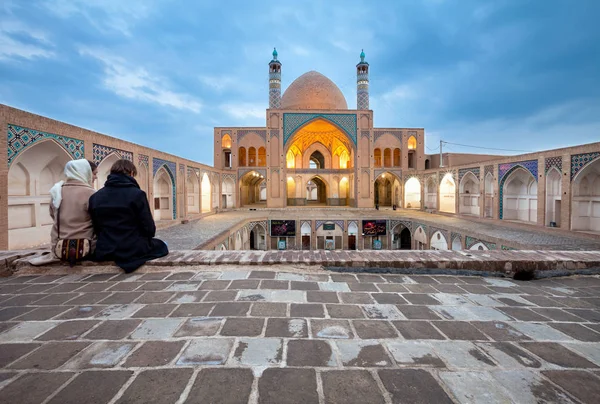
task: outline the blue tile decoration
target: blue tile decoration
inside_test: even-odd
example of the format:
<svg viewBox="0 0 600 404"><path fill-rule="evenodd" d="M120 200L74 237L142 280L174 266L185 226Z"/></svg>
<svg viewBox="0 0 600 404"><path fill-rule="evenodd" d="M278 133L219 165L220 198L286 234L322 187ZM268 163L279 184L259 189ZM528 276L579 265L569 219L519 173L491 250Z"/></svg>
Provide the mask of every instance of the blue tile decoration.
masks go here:
<svg viewBox="0 0 600 404"><path fill-rule="evenodd" d="M399 140L401 145L400 148L402 147L402 131L394 130L376 130L372 133L374 133L374 141L375 143L378 139L378 138L386 134L389 134L395 137Z"/></svg>
<svg viewBox="0 0 600 404"><path fill-rule="evenodd" d="M480 179L480 168L478 167L475 167L471 168L467 168L459 169L458 174L458 184L460 184L462 180L463 177L469 172L473 173L477 179Z"/></svg>
<svg viewBox="0 0 600 404"><path fill-rule="evenodd" d="M532 174L535 181L538 181L538 160L530 160L528 161L509 163L500 164L499 167L498 182L499 180L499 219L503 219L503 187L505 182L510 176L512 172L519 168L523 168L528 171Z"/></svg>
<svg viewBox="0 0 600 404"><path fill-rule="evenodd" d="M271 138L275 137L279 138L279 130L270 130L270 134L269 137Z"/></svg>
<svg viewBox="0 0 600 404"><path fill-rule="evenodd" d="M412 232L413 224L411 221L403 220L391 220L390 223L390 230L393 231L396 226L401 225L405 227L406 228L408 228L412 236Z"/></svg>
<svg viewBox="0 0 600 404"><path fill-rule="evenodd" d="M574 155L571 156L571 181L573 180L577 173L590 163L595 160L600 156L600 152L592 152L590 153L586 153Z"/></svg>
<svg viewBox="0 0 600 404"><path fill-rule="evenodd" d="M177 168L176 163L165 160L157 158L153 158L153 177L155 177L158 170L163 166L170 177L172 182L172 197L173 201L172 205L173 209L173 219L175 220L177 217L176 209L177 205L176 177L177 173Z"/></svg>
<svg viewBox="0 0 600 404"><path fill-rule="evenodd" d="M547 174L550 169L554 167L555 167L559 170L558 171L562 173L562 156L558 156L554 157L549 157L545 158L545 174Z"/></svg>
<svg viewBox="0 0 600 404"><path fill-rule="evenodd" d="M100 164L106 157L113 153L117 155L121 159L125 159L133 162L133 152L125 151L120 149L93 143L93 160L96 164Z"/></svg>
<svg viewBox="0 0 600 404"><path fill-rule="evenodd" d="M8 168L16 157L31 146L40 141L50 139L54 141L64 148L73 159L80 159L84 158L84 141L68 137L50 133L38 131L32 129L21 127L16 125L8 124L7 137Z"/></svg>
<svg viewBox="0 0 600 404"><path fill-rule="evenodd" d="M488 173L492 174L493 177L494 166L492 165L486 165L484 168L484 176L487 176Z"/></svg>
<svg viewBox="0 0 600 404"><path fill-rule="evenodd" d="M370 131L366 130L362 130L364 131L361 131L361 138L364 137L365 137L369 138L370 136Z"/></svg>
<svg viewBox="0 0 600 404"><path fill-rule="evenodd" d="M451 243L453 243L455 239L459 238L458 239L461 243L462 241L462 235L459 233L455 232L451 232Z"/></svg>
<svg viewBox="0 0 600 404"><path fill-rule="evenodd" d="M429 226L429 238L431 239L432 236L438 231L442 234L447 241L448 241L448 230L443 229L435 227Z"/></svg>
<svg viewBox="0 0 600 404"><path fill-rule="evenodd" d="M149 156L143 154L139 154L138 157L138 165L144 165L147 167L149 167Z"/></svg>
<svg viewBox="0 0 600 404"><path fill-rule="evenodd" d="M330 114L308 113L284 113L283 115L284 144L287 143L294 133L301 127L313 120L321 118L330 122L342 130L352 141L356 146L357 142L357 120L355 114Z"/></svg>
<svg viewBox="0 0 600 404"><path fill-rule="evenodd" d="M478 238L473 237L469 236L465 236L465 245L467 250L471 248L474 245L481 242L483 244L490 250L496 250L496 245L497 244L478 239Z"/></svg>

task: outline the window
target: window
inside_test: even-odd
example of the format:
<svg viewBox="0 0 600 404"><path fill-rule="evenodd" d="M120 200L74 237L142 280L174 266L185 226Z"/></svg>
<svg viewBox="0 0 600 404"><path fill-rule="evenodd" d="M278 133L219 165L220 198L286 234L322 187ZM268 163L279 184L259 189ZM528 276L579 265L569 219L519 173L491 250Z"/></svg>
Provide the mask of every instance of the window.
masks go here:
<svg viewBox="0 0 600 404"><path fill-rule="evenodd" d="M381 151L379 148L375 148L377 149L374 149L374 166L377 167L381 167L382 163L381 156Z"/></svg>
<svg viewBox="0 0 600 404"><path fill-rule="evenodd" d="M400 167L401 165L401 155L399 147L394 149L393 157L394 163L394 167Z"/></svg>
<svg viewBox="0 0 600 404"><path fill-rule="evenodd" d="M246 166L246 151L245 147L240 147L238 151L239 155L239 166L243 167Z"/></svg>

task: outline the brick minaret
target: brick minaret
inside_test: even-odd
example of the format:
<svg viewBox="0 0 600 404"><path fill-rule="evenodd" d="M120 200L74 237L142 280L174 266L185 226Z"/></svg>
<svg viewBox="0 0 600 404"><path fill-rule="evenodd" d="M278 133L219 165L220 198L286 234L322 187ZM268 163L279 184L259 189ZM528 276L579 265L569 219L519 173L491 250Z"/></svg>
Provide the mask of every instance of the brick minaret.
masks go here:
<svg viewBox="0 0 600 404"><path fill-rule="evenodd" d="M281 63L277 59L278 54L275 48L272 54L273 58L269 64L269 109L279 109L281 100Z"/></svg>
<svg viewBox="0 0 600 404"><path fill-rule="evenodd" d="M369 110L369 78L368 74L369 70L369 64L365 60L365 54L362 50L360 56L361 61L357 65L357 110Z"/></svg>

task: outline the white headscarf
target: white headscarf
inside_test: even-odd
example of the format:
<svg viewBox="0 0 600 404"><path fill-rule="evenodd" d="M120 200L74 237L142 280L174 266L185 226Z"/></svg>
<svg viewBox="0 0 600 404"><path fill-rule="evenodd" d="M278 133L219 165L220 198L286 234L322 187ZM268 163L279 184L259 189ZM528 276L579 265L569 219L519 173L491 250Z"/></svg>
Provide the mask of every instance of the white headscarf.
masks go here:
<svg viewBox="0 0 600 404"><path fill-rule="evenodd" d="M67 162L64 171L65 177L69 180L73 180L81 182L91 187L93 182L93 174L89 162L85 159L80 159L78 160L74 160ZM58 209L62 201L62 187L65 181L60 181L51 188L49 192L51 196L53 206Z"/></svg>

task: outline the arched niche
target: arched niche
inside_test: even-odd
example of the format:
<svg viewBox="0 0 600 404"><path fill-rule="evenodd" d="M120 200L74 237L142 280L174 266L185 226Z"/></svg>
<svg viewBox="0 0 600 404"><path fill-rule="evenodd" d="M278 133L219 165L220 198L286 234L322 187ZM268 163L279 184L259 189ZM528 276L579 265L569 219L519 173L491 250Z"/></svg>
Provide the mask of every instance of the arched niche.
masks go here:
<svg viewBox="0 0 600 404"><path fill-rule="evenodd" d="M561 220L562 184L561 186L562 176L558 168L553 167L546 174L546 215L545 224L547 226L553 225L560 228Z"/></svg>
<svg viewBox="0 0 600 404"><path fill-rule="evenodd" d="M224 134L221 139L221 143L222 149L231 149L232 145L232 140L230 135L228 134Z"/></svg>
<svg viewBox="0 0 600 404"><path fill-rule="evenodd" d="M200 185L198 176L195 171L188 171L186 182L187 206L187 210L189 214L196 214L200 213Z"/></svg>
<svg viewBox="0 0 600 404"><path fill-rule="evenodd" d="M146 164L140 164L137 168L138 171L138 175L136 179L139 185L141 190L142 190L148 194L148 179L149 177L148 172L148 168Z"/></svg>
<svg viewBox="0 0 600 404"><path fill-rule="evenodd" d="M108 155L98 164L98 168L97 179L95 184L95 188L99 189L103 188L112 167L114 163L121 159L121 157L117 152L113 152Z"/></svg>
<svg viewBox="0 0 600 404"><path fill-rule="evenodd" d="M247 152L245 147L239 147L238 150L238 165L241 167L245 167L247 164Z"/></svg>
<svg viewBox="0 0 600 404"><path fill-rule="evenodd" d="M166 166L162 166L156 172L153 183L154 205L154 219L158 221L161 220L174 220L174 215L173 211L174 207L174 200L173 196L174 190L174 184L169 171Z"/></svg>
<svg viewBox="0 0 600 404"><path fill-rule="evenodd" d="M426 200L425 203L425 207L429 209L437 209L437 188L435 179L431 176L426 180L425 191L425 196Z"/></svg>
<svg viewBox="0 0 600 404"><path fill-rule="evenodd" d="M316 249L321 250L336 250L343 249L343 239L344 231L342 227L338 224L332 221L324 222L324 223L316 229Z"/></svg>
<svg viewBox="0 0 600 404"><path fill-rule="evenodd" d="M397 224L391 231L392 237L392 249L397 250L412 250L412 239L410 229L401 224Z"/></svg>
<svg viewBox="0 0 600 404"><path fill-rule="evenodd" d="M457 251L463 250L462 249L462 245L461 240L459 237L455 237L452 242L452 250Z"/></svg>
<svg viewBox="0 0 600 404"><path fill-rule="evenodd" d="M415 177L411 177L405 184L405 188L404 197L405 208L414 209L420 209L421 205L421 185L419 179Z"/></svg>
<svg viewBox="0 0 600 404"><path fill-rule="evenodd" d="M347 234L348 232L348 249L351 250L356 250L357 241L358 233L358 226L356 222L353 221L348 224Z"/></svg>
<svg viewBox="0 0 600 404"><path fill-rule="evenodd" d="M423 250L427 249L427 246L428 242L426 233L422 226L419 226L415 231L414 233L415 249L419 250Z"/></svg>
<svg viewBox="0 0 600 404"><path fill-rule="evenodd" d="M484 214L486 218L493 218L494 194L494 183L493 176L489 171L485 176L484 188L485 198L485 207Z"/></svg>
<svg viewBox="0 0 600 404"><path fill-rule="evenodd" d="M237 231L235 235L235 240L234 249L237 250L242 250L243 248L242 238L241 233L240 231Z"/></svg>
<svg viewBox="0 0 600 404"><path fill-rule="evenodd" d="M301 249L304 250L311 250L311 241L312 231L311 224L308 222L304 222L301 227L300 232L301 230Z"/></svg>
<svg viewBox="0 0 600 404"><path fill-rule="evenodd" d="M211 198L212 188L210 180L207 173L203 173L200 186L201 202L201 213L206 213L210 212L212 208L211 203Z"/></svg>
<svg viewBox="0 0 600 404"><path fill-rule="evenodd" d="M519 166L506 175L503 186L503 206L502 211L504 220L511 220L536 223L537 219L537 184L536 180L530 172Z"/></svg>
<svg viewBox="0 0 600 404"><path fill-rule="evenodd" d="M477 242L477 243L470 247L469 250L475 250L486 251L490 249L486 246L486 245L481 242Z"/></svg>
<svg viewBox="0 0 600 404"><path fill-rule="evenodd" d="M266 196L266 183L263 175L256 171L249 171L241 177L239 182L240 202L241 206L248 206L262 203L261 198L262 186L265 186L264 191Z"/></svg>
<svg viewBox="0 0 600 404"><path fill-rule="evenodd" d="M235 184L232 178L225 178L221 184L221 209L229 209L235 207Z"/></svg>
<svg viewBox="0 0 600 404"><path fill-rule="evenodd" d="M250 250L266 250L266 231L262 224L258 223L254 227L250 232Z"/></svg>
<svg viewBox="0 0 600 404"><path fill-rule="evenodd" d="M319 176L314 176L307 181L306 186L306 204L328 205L329 191L330 188L328 183L324 179Z"/></svg>
<svg viewBox="0 0 600 404"><path fill-rule="evenodd" d="M374 204L383 207L392 207L394 204L401 208L400 200L402 200L400 179L394 174L390 172L386 172L381 174L376 178L374 186Z"/></svg>
<svg viewBox="0 0 600 404"><path fill-rule="evenodd" d="M69 153L61 146L53 140L49 139L37 142L20 153L13 161L9 168L8 175L8 249L21 249L45 244L50 242L50 233L53 221L50 215L49 199L49 191L55 183L64 178L64 166L72 159Z"/></svg>
<svg viewBox="0 0 600 404"><path fill-rule="evenodd" d="M474 215L479 216L479 210L480 188L479 180L473 173L469 171L461 179L459 187L459 211L461 214Z"/></svg>
<svg viewBox="0 0 600 404"><path fill-rule="evenodd" d="M258 166L261 167L266 167L266 148L261 146L261 147L258 148Z"/></svg>
<svg viewBox="0 0 600 404"><path fill-rule="evenodd" d="M572 218L571 225L571 229L575 230L591 232L600 232L600 156L590 163L589 163L574 177L572 185L572 209L571 214Z"/></svg>
<svg viewBox="0 0 600 404"><path fill-rule="evenodd" d="M247 227L244 227L242 230L242 249L244 250L248 250L249 248L249 236Z"/></svg>
<svg viewBox="0 0 600 404"><path fill-rule="evenodd" d="M434 250L448 250L448 243L445 237L440 231L436 231L432 236L430 240L430 248Z"/></svg>
<svg viewBox="0 0 600 404"><path fill-rule="evenodd" d="M456 213L455 201L456 195L456 186L452 174L448 173L443 177L439 187L440 193L440 211L448 213Z"/></svg>

